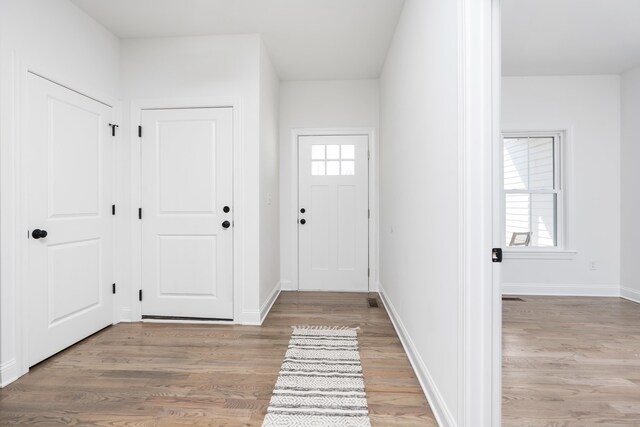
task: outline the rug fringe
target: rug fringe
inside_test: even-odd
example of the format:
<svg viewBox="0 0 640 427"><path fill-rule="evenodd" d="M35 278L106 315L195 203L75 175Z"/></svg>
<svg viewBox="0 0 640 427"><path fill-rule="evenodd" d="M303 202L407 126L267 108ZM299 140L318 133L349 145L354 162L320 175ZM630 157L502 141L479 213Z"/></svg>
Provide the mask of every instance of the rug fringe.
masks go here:
<svg viewBox="0 0 640 427"><path fill-rule="evenodd" d="M362 328L358 327L338 326L323 326L303 325L299 325L295 326L291 326L292 329L318 330L359 330Z"/></svg>

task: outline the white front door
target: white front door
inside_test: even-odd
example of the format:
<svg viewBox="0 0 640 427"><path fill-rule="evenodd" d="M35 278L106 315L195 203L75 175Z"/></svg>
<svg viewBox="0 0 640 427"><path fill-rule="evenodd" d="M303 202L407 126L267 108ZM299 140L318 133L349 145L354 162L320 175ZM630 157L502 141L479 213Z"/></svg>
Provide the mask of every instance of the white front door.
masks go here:
<svg viewBox="0 0 640 427"><path fill-rule="evenodd" d="M113 297L112 292L113 270L112 168L113 140L109 123L113 111L110 107L30 73L27 79L27 110L23 164L25 171L26 196L29 228L27 249L28 259L26 273L27 351L29 367L112 323L113 313Z"/></svg>
<svg viewBox="0 0 640 427"><path fill-rule="evenodd" d="M368 291L368 135L337 136L300 136L298 141L299 165L299 198L298 214L299 246L299 290L353 291Z"/></svg>
<svg viewBox="0 0 640 427"><path fill-rule="evenodd" d="M233 319L233 257L232 108L200 108L196 109L166 109L146 110L142 111L142 206L141 211L142 233L142 317L160 317L218 319Z"/></svg>

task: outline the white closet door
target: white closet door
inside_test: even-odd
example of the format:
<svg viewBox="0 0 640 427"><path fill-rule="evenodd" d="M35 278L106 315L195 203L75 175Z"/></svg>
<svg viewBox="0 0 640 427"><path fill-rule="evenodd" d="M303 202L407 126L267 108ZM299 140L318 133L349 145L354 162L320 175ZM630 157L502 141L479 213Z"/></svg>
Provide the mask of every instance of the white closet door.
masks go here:
<svg viewBox="0 0 640 427"><path fill-rule="evenodd" d="M213 319L233 319L233 255L232 112L231 108L202 108L198 109L170 109L144 110L142 114L142 284L142 316L177 317Z"/></svg>
<svg viewBox="0 0 640 427"><path fill-rule="evenodd" d="M350 136L299 136L299 204L298 208L299 250L299 289L304 290L347 291L368 291L368 137L364 135Z"/></svg>
<svg viewBox="0 0 640 427"><path fill-rule="evenodd" d="M28 302L27 341L29 366L33 365L112 323L113 314L112 269L113 250L112 187L112 160L114 143L109 125L112 108L30 73L27 79L28 89L24 155L25 176L29 231L26 298Z"/></svg>

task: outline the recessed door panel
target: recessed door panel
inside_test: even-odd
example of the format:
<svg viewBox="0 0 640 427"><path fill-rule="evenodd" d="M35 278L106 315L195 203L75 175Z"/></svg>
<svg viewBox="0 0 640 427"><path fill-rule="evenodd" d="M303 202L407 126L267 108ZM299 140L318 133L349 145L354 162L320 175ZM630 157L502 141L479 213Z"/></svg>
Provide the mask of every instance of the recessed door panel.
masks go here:
<svg viewBox="0 0 640 427"><path fill-rule="evenodd" d="M215 214L216 187L215 183L216 147L216 137L215 120L189 121L168 121L158 122L158 154L159 158L158 173L159 197L160 205L159 214Z"/></svg>
<svg viewBox="0 0 640 427"><path fill-rule="evenodd" d="M217 257L217 236L159 236L160 260L160 276L159 297L192 296L216 298L217 293L216 267Z"/></svg>
<svg viewBox="0 0 640 427"><path fill-rule="evenodd" d="M27 79L27 109L25 130L24 163L29 234L27 243L28 259L26 271L27 329L28 363L33 365L112 323L113 315L113 295L111 291L113 280L113 219L110 206L115 202L112 193L113 148L115 143L110 127L112 109L108 106L35 75L29 73Z"/></svg>
<svg viewBox="0 0 640 427"><path fill-rule="evenodd" d="M143 316L180 317L215 319L233 319L233 251L232 108L199 108L195 109L168 109L144 110L142 114L143 137L142 142L142 312Z"/></svg>
<svg viewBox="0 0 640 427"><path fill-rule="evenodd" d="M316 185L311 187L311 193L310 204L308 209L314 213L314 221L308 223L308 228L311 235L310 250L312 251L311 258L311 266L312 270L327 270L329 266L329 187L326 185Z"/></svg>
<svg viewBox="0 0 640 427"><path fill-rule="evenodd" d="M368 291L368 137L364 135L337 136L304 136L299 138L299 199L298 220L299 256L299 288L303 290Z"/></svg>
<svg viewBox="0 0 640 427"><path fill-rule="evenodd" d="M92 308L100 304L102 281L100 270L101 249L99 239L92 239L87 241L73 242L49 246L48 258L49 262L49 287L48 291L49 303L49 326L68 320L75 315Z"/></svg>
<svg viewBox="0 0 640 427"><path fill-rule="evenodd" d="M101 121L101 115L84 106L71 103L51 97L48 102L49 126L48 134L49 172L48 177L49 217L99 215L100 197L101 190L100 181L100 150L102 127L107 125Z"/></svg>
<svg viewBox="0 0 640 427"><path fill-rule="evenodd" d="M357 200L356 193L356 186L352 185L339 185L337 188L337 237L337 268L342 271L349 270L354 270L356 267L357 242L356 225L357 209L356 204Z"/></svg>

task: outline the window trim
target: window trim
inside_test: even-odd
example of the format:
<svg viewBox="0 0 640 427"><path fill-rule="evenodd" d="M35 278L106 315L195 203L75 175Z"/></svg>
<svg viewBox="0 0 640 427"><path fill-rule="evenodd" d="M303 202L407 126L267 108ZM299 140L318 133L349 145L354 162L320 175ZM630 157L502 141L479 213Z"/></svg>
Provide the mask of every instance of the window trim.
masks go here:
<svg viewBox="0 0 640 427"><path fill-rule="evenodd" d="M500 207L501 228L500 232L505 258L510 259L572 259L578 252L570 249L568 212L570 208L568 204L567 191L571 167L570 144L570 128L556 130L543 129L511 130L502 130L500 142L501 158L500 169L500 192L501 196ZM505 214L506 194L522 194L521 190L504 190L504 138L523 138L526 137L554 137L554 168L557 172L554 176L554 191L545 190L541 193L556 194L556 246L550 247L512 247L507 245L506 238L506 219ZM536 190L530 190L526 193L536 193Z"/></svg>

